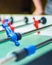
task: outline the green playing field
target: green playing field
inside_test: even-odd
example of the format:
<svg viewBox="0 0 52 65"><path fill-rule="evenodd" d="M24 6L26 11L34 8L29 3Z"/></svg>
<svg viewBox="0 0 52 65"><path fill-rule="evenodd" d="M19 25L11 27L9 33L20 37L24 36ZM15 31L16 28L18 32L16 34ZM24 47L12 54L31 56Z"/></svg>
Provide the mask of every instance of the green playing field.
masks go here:
<svg viewBox="0 0 52 65"><path fill-rule="evenodd" d="M35 45L39 44L39 43L44 41L52 37L48 36L46 36L40 35L30 34L32 35L28 35L23 37L22 38L19 42L20 42L20 46L18 47L15 46L13 42L9 41L7 41L1 44L0 42L0 59L6 56L7 54L8 53L12 51L13 50L17 50L21 48L25 48L24 47L32 44ZM11 61L8 62L4 65L25 65L26 63L31 61L32 60L37 58L38 57L39 57L52 49L52 44L50 44L48 45L43 47L37 50L36 53L35 53L32 55L23 59L23 60L17 62ZM0 34L1 38L5 38L6 35L2 36L3 34L2 33Z"/></svg>
<svg viewBox="0 0 52 65"><path fill-rule="evenodd" d="M44 31L43 33L44 35L40 35L34 34L34 33L29 35L28 33L27 36L21 37L23 38L19 41L20 45L19 47L15 46L16 45L12 42L8 40L8 41L1 43L0 44L0 59L4 58L7 54L15 50L19 51L17 50L25 47L29 45L36 45L42 42L51 38L52 38L51 33L50 36L48 35L46 35L46 34L50 34L49 33L50 30L51 31L52 29L51 27L51 30L50 29L49 27L49 31L45 32L47 33L45 34ZM32 55L25 58L21 60L16 62L14 61L10 61L4 64L5 65L24 65L29 62L32 61L32 60L37 58L41 56L51 50L52 50L52 43L51 43L47 45L38 49L39 50L35 51L37 52ZM0 40L5 39L7 37L5 33L4 32L0 32ZM30 29L30 27L33 28L33 26L32 24L28 29L27 25L25 29L25 25L24 27L20 27L24 29L24 30L20 31L20 28L18 28L18 30L16 30L22 32L25 30L28 30ZM47 26L50 22L51 25L52 21L49 20L52 20L52 19L51 15L50 18L48 15L47 20L48 18L48 24L46 24ZM14 15L15 21L17 19L18 20L19 18L19 21L22 15L17 16L19 17L15 16ZM31 21L31 18L33 17L31 17L29 21ZM16 19L16 17L17 17L17 18ZM21 23L20 22L20 24L21 24ZM16 24L15 23L15 25L16 25ZM1 29L1 28L0 27L0 29Z"/></svg>

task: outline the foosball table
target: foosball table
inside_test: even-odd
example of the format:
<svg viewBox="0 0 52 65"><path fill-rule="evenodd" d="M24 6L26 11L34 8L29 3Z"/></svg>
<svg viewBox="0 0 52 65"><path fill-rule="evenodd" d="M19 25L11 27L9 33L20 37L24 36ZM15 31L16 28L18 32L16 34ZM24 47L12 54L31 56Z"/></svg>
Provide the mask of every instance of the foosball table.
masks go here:
<svg viewBox="0 0 52 65"><path fill-rule="evenodd" d="M41 65L39 64L43 65L47 65L45 64L50 65L52 65L51 63L52 63L51 61L52 57L52 16L43 16L45 15L39 16L25 15L0 15L0 65ZM49 58L49 62L48 60Z"/></svg>

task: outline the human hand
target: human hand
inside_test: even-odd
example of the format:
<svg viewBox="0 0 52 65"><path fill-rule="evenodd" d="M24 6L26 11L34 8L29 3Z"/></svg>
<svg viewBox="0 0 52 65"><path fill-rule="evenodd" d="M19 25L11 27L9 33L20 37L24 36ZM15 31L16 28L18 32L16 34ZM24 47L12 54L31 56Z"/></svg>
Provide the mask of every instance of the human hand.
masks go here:
<svg viewBox="0 0 52 65"><path fill-rule="evenodd" d="M32 14L35 15L42 15L43 14L43 10L37 9L35 10L34 10Z"/></svg>

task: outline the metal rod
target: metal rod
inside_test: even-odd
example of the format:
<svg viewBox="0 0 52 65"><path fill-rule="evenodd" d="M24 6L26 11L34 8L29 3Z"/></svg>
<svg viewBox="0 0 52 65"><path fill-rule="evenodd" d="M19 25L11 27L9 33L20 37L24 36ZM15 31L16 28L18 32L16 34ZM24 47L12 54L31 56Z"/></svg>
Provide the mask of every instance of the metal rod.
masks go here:
<svg viewBox="0 0 52 65"><path fill-rule="evenodd" d="M51 25L47 25L47 26L36 29L28 31L24 33L22 33L22 37L35 33L39 31L45 30L46 29L50 27L52 27L52 23Z"/></svg>
<svg viewBox="0 0 52 65"><path fill-rule="evenodd" d="M37 50L38 49L42 47L51 43L52 43L52 38L51 38L47 40L38 44L39 45L36 45Z"/></svg>
<svg viewBox="0 0 52 65"><path fill-rule="evenodd" d="M24 19L20 20L19 20L12 23L16 23L17 21L17 23L25 20ZM0 26L2 26L1 20L0 22Z"/></svg>
<svg viewBox="0 0 52 65"><path fill-rule="evenodd" d="M14 60L12 59L16 60L16 55L10 54L9 56L4 58L0 60L0 65L1 65L7 62L7 61ZM36 45L37 50L42 47L52 43L52 38L49 39ZM18 56L17 59L19 59ZM18 50L17 53L18 55ZM27 58L27 55L26 56ZM22 57L22 59L23 59L23 58Z"/></svg>
<svg viewBox="0 0 52 65"><path fill-rule="evenodd" d="M13 17L10 17L10 19L12 19L13 23L12 21L12 24L18 22L23 22L24 21L25 23L26 19L28 21L27 19L29 18L27 17L22 18L24 19L18 20L14 22ZM2 24L0 19L0 21L0 27ZM11 21L11 20L10 20L10 21Z"/></svg>
<svg viewBox="0 0 52 65"><path fill-rule="evenodd" d="M22 20L15 21L15 23L18 22L20 22L24 20L25 19L20 19ZM0 27L2 24L0 20L0 22ZM13 22L12 25L14 22L13 20Z"/></svg>
<svg viewBox="0 0 52 65"><path fill-rule="evenodd" d="M11 55L7 56L0 60L0 65L4 64L6 62L11 60L15 60L16 59L15 55Z"/></svg>
<svg viewBox="0 0 52 65"><path fill-rule="evenodd" d="M39 31L40 31L44 30L50 27L52 27L52 24L51 24L49 25L48 25L44 27L38 29L32 30L22 33L21 32L22 37L35 33ZM8 41L6 40L10 40L10 38L6 38L2 40L0 40L0 44L3 44L1 43Z"/></svg>
<svg viewBox="0 0 52 65"><path fill-rule="evenodd" d="M25 24L18 26L14 27L16 28L19 28L25 26L32 24L34 23L32 21L31 23ZM3 32L4 34L5 30L3 29L1 30L0 31L1 32Z"/></svg>

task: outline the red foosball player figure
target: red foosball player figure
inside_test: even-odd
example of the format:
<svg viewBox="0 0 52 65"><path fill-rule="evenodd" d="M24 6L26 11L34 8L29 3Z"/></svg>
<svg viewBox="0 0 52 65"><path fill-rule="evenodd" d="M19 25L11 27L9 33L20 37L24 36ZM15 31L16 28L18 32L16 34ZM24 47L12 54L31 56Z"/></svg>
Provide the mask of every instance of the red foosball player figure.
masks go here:
<svg viewBox="0 0 52 65"><path fill-rule="evenodd" d="M13 32L14 32L14 27L10 24L12 23L8 22L8 25Z"/></svg>
<svg viewBox="0 0 52 65"><path fill-rule="evenodd" d="M6 22L11 30L14 32L14 28L11 24L11 22L7 19L2 19L2 23L4 24Z"/></svg>
<svg viewBox="0 0 52 65"><path fill-rule="evenodd" d="M33 16L34 23L33 23L35 28L38 29L39 27L39 20L35 20L35 18ZM40 31L36 32L39 34L40 34Z"/></svg>

